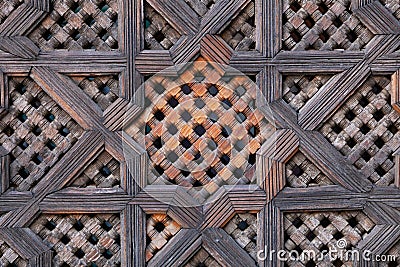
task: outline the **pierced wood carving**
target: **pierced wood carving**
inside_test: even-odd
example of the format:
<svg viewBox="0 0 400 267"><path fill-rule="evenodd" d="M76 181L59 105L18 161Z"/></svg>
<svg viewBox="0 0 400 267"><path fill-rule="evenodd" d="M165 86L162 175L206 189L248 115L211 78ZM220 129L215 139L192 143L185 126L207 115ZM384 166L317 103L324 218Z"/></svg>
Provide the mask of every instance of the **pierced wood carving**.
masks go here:
<svg viewBox="0 0 400 267"><path fill-rule="evenodd" d="M0 266L37 267L63 266L122 266L126 267L159 266L373 266L374 262L362 259L353 262L339 259L280 260L276 253L264 260L259 252L313 250L319 252L346 241L345 250L370 251L372 256L399 254L400 223L400 119L400 3L396 0L139 0L0 0ZM382 263L382 266L397 266L400 258Z"/></svg>

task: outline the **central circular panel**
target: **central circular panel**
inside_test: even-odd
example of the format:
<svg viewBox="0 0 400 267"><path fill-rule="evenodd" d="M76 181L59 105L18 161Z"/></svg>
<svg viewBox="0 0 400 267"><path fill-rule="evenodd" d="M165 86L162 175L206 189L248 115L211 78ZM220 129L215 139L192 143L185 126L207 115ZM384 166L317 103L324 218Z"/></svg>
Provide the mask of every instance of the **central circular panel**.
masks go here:
<svg viewBox="0 0 400 267"><path fill-rule="evenodd" d="M146 148L157 172L166 177L169 182L183 186L194 187L204 186L214 180L218 180L222 183L232 184L227 180L244 183L249 183L251 177L246 177L245 173L255 162L255 152L260 146L261 140L257 140L260 128L256 117L250 104L254 104L250 96L251 91L241 86L235 91L226 86L200 82L195 82L188 84L182 84L170 90L156 103L146 121Z"/></svg>
<svg viewBox="0 0 400 267"><path fill-rule="evenodd" d="M276 128L273 124L272 114L265 99L256 84L254 76L248 76L228 66L206 60L200 56L196 61L171 67L146 79L138 90L131 107L125 115L123 128L124 138L124 154L127 159L137 160L137 152L141 155L142 151L136 144L143 144L150 160L150 167L145 178L137 168L130 167L131 172L139 185L150 194L157 192L165 185L166 190L176 190L175 184L192 197L194 202L186 205L196 205L213 199L212 196L221 189L230 190L236 185L246 185L255 184L258 178L266 172L269 165L260 157L261 169L256 172L256 153L267 140L268 148L274 141L274 135ZM139 114L129 113L143 106ZM273 154L273 148L261 153ZM140 101L143 93L145 102ZM256 108L256 102L263 108ZM256 187L248 186L249 190ZM268 114L268 120L264 114Z"/></svg>

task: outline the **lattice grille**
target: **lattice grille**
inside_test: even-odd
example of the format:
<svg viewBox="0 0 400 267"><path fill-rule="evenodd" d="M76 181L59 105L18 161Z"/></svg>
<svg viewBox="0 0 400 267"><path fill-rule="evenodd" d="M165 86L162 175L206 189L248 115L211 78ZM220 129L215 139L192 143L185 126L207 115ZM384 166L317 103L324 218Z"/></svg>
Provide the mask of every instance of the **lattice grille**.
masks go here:
<svg viewBox="0 0 400 267"><path fill-rule="evenodd" d="M22 0L0 0L0 24L2 24L11 13L19 6L25 1Z"/></svg>
<svg viewBox="0 0 400 267"><path fill-rule="evenodd" d="M201 266L210 267L223 267L203 248L202 248L183 266L188 267L203 267Z"/></svg>
<svg viewBox="0 0 400 267"><path fill-rule="evenodd" d="M113 215L111 214L103 215L97 214L95 215L41 215L30 227L33 231L41 237L55 252L54 263L57 266L69 266L73 267L78 266L120 266L120 219L118 214Z"/></svg>
<svg viewBox="0 0 400 267"><path fill-rule="evenodd" d="M394 183L394 166L392 154L400 147L400 115L391 107L390 84L390 77L379 76L369 78L367 82L360 87L356 92L320 130L327 138L343 155L347 156L353 165L362 171L364 175L373 182L380 185L389 185Z"/></svg>
<svg viewBox="0 0 400 267"><path fill-rule="evenodd" d="M65 49L72 50L93 49L103 51L113 50L118 49L118 0L56 0L53 4L52 11L28 37L44 51L51 51L55 49Z"/></svg>
<svg viewBox="0 0 400 267"><path fill-rule="evenodd" d="M114 158L107 152L103 151L84 171L82 175L77 179L73 182L72 186L82 187L91 186L95 186L101 188L108 188L118 186L120 185L120 165L118 161Z"/></svg>
<svg viewBox="0 0 400 267"><path fill-rule="evenodd" d="M297 152L290 160L286 165L286 173L288 185L291 187L298 188L313 186L318 186L329 185L333 184L328 177L323 174L312 162L307 159L303 153Z"/></svg>
<svg viewBox="0 0 400 267"><path fill-rule="evenodd" d="M398 20L400 20L400 2L397 0L380 0L381 3L387 7Z"/></svg>
<svg viewBox="0 0 400 267"><path fill-rule="evenodd" d="M172 80L168 78L160 78L149 80L146 85L146 101L148 105L154 105L152 113L144 120L148 123L138 128L145 127L146 139L146 147L154 168L153 172L155 176L151 183L166 181L188 187L194 187L193 192L200 199L206 199L221 186L227 184L246 184L254 182L255 154L263 142L271 135L274 128L255 107L256 86L249 78L244 76L232 77L213 77L218 82L212 83L207 83L207 74L216 70L213 66L203 61L199 61L180 76L184 79L194 76L202 82L187 84L182 80ZM126 129L128 133L132 130Z"/></svg>
<svg viewBox="0 0 400 267"><path fill-rule="evenodd" d="M285 215L285 248L288 252L293 251L297 251L300 255L305 250L314 251L319 257L323 251L338 250L337 241L343 239L347 242L347 250L351 250L372 230L375 225L363 212L354 211L348 212L328 212L320 213L316 212L310 213L289 213ZM320 262L315 262L306 257L300 262L295 262L290 260L287 262L288 266L325 266L325 264L330 267L332 263L326 258ZM333 262L333 266L352 266L352 262L343 262L339 260Z"/></svg>
<svg viewBox="0 0 400 267"><path fill-rule="evenodd" d="M0 240L0 266L7 266L24 267L28 266L28 261L27 261L23 259L12 249L7 245L4 241Z"/></svg>
<svg viewBox="0 0 400 267"><path fill-rule="evenodd" d="M300 75L296 76L285 76L283 82L283 99L289 104L297 111L299 111L318 91L323 85L327 83L332 76L330 75Z"/></svg>
<svg viewBox="0 0 400 267"><path fill-rule="evenodd" d="M254 50L256 46L256 37L255 14L255 5L254 1L252 1L243 9L235 19L233 19L226 29L222 31L221 37L234 49L239 51L243 51Z"/></svg>
<svg viewBox="0 0 400 267"><path fill-rule="evenodd" d="M395 256L395 260L390 259L384 263L380 263L382 264L379 266L386 267L395 267L400 266L400 241L399 241L390 249L386 255L391 255L392 258L392 255Z"/></svg>
<svg viewBox="0 0 400 267"><path fill-rule="evenodd" d="M146 234L147 232L146 249L146 261L150 260L154 255L166 245L173 236L177 234L177 233L182 227L178 224L167 215L165 214L155 214L147 217L147 221Z"/></svg>
<svg viewBox="0 0 400 267"><path fill-rule="evenodd" d="M218 1L219 0L185 0L185 1L193 10L199 17L204 17L208 12Z"/></svg>
<svg viewBox="0 0 400 267"><path fill-rule="evenodd" d="M233 217L227 224L224 229L238 244L250 254L250 256L257 260L257 215L250 213L245 213L243 214L238 214Z"/></svg>
<svg viewBox="0 0 400 267"><path fill-rule="evenodd" d="M34 187L41 177L73 146L83 133L83 129L44 92L32 79L28 78L13 77L9 79L10 101L10 109L1 120L0 144L10 153L10 186L20 191L25 191Z"/></svg>
<svg viewBox="0 0 400 267"><path fill-rule="evenodd" d="M117 75L105 75L103 76L87 76L71 77L75 82L94 102L98 104L100 108L104 111L114 102L118 99L119 85L119 79Z"/></svg>
<svg viewBox="0 0 400 267"><path fill-rule="evenodd" d="M168 50L179 40L181 36L153 7L146 3L145 6L145 22L144 20L145 28L145 48L152 50Z"/></svg>
<svg viewBox="0 0 400 267"><path fill-rule="evenodd" d="M285 50L332 50L336 49L353 50L361 50L373 38L373 34L353 15L350 9L351 0L323 0L313 1L307 0L303 1L295 0L284 0L283 28L283 42Z"/></svg>

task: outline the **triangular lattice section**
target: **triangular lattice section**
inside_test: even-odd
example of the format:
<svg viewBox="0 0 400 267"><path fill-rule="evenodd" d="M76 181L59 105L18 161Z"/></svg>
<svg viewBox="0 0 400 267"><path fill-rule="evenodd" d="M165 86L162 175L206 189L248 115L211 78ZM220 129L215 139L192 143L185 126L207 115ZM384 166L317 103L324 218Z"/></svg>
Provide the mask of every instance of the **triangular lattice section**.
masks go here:
<svg viewBox="0 0 400 267"><path fill-rule="evenodd" d="M144 23L145 27L145 49L156 50L167 50L171 48L180 38L181 34L176 30L165 20L163 16L158 13L152 6L147 3L146 2L144 7L145 13L145 19Z"/></svg>
<svg viewBox="0 0 400 267"><path fill-rule="evenodd" d="M183 266L186 267L196 267L200 266L213 267L223 267L205 250L202 246L199 251Z"/></svg>
<svg viewBox="0 0 400 267"><path fill-rule="evenodd" d="M73 187L81 187L94 186L100 188L106 188L117 187L120 185L121 181L120 163L106 151L103 151L100 155L95 158L85 169L81 175L70 185Z"/></svg>
<svg viewBox="0 0 400 267"><path fill-rule="evenodd" d="M178 233L181 228L182 227L178 224L167 215L165 214L155 214L147 216L146 237L146 260L148 261L169 242L170 239Z"/></svg>
<svg viewBox="0 0 400 267"><path fill-rule="evenodd" d="M250 254L251 257L257 260L257 215L252 213L244 213L242 214L236 214L224 227L224 229L239 245L241 247Z"/></svg>
<svg viewBox="0 0 400 267"><path fill-rule="evenodd" d="M192 9L199 17L203 18L213 7L219 0L184 0Z"/></svg>
<svg viewBox="0 0 400 267"><path fill-rule="evenodd" d="M321 87L329 81L332 75L295 75L290 76L283 76L283 99L291 106L297 111L299 111L318 91Z"/></svg>
<svg viewBox="0 0 400 267"><path fill-rule="evenodd" d="M28 265L28 261L19 256L17 252L15 251L2 240L0 240L0 266L10 266L23 267L27 267Z"/></svg>
<svg viewBox="0 0 400 267"><path fill-rule="evenodd" d="M4 0L0 1L0 25L17 9L20 5L24 3L24 1L22 0Z"/></svg>
<svg viewBox="0 0 400 267"><path fill-rule="evenodd" d="M326 175L324 175L302 152L297 152L286 164L286 170L287 184L289 187L298 188L329 185L333 184Z"/></svg>
<svg viewBox="0 0 400 267"><path fill-rule="evenodd" d="M232 48L236 50L241 51L255 50L256 46L256 36L255 13L255 2L251 1L238 15L237 17L233 19L229 25L222 31L221 36Z"/></svg>
<svg viewBox="0 0 400 267"><path fill-rule="evenodd" d="M395 257L395 259L392 258L385 263L382 264L382 266L387 267L395 267L400 266L400 241L399 241L385 254L389 257Z"/></svg>
<svg viewBox="0 0 400 267"><path fill-rule="evenodd" d="M104 111L114 102L118 99L119 85L119 79L118 75L102 75L98 76L73 76L71 77L78 86Z"/></svg>

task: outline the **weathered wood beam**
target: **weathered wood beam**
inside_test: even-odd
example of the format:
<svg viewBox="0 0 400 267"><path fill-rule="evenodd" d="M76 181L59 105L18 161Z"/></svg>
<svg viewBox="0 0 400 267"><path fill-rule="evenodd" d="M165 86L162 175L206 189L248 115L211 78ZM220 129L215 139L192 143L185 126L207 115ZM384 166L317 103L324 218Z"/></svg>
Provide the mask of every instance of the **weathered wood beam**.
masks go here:
<svg viewBox="0 0 400 267"><path fill-rule="evenodd" d="M89 187L85 188L74 188L70 187L48 195L40 202L39 206L41 211L47 213L64 213L68 214L75 213L117 213L126 208L127 203L131 200L132 197L128 195L125 191L119 188L93 188Z"/></svg>
<svg viewBox="0 0 400 267"><path fill-rule="evenodd" d="M167 267L177 266L181 266L201 247L202 241L201 234L197 230L193 229L181 229L164 247L159 253L158 253L149 261L147 266L152 267L164 266Z"/></svg>
<svg viewBox="0 0 400 267"><path fill-rule="evenodd" d="M142 267L146 266L145 246L146 242L146 215L139 206L132 205L128 205L125 210L122 211L121 220L121 266L132 267Z"/></svg>
<svg viewBox="0 0 400 267"><path fill-rule="evenodd" d="M40 49L27 37L23 36L12 36L10 37L0 37L0 49L13 55L21 58L33 60L36 59L39 54Z"/></svg>
<svg viewBox="0 0 400 267"><path fill-rule="evenodd" d="M336 185L334 186L326 186L306 188L286 188L279 193L274 200L274 204L282 211L288 212L289 211L315 211L338 210L352 210L363 209L363 208L367 201L368 195L364 193L355 193Z"/></svg>
<svg viewBox="0 0 400 267"><path fill-rule="evenodd" d="M202 235L203 245L202 245L207 252L223 266L237 266L239 261L241 266L256 266L255 262L246 251L245 251L222 229L210 228L203 231Z"/></svg>
<svg viewBox="0 0 400 267"><path fill-rule="evenodd" d="M400 34L400 22L393 15L389 10L378 1L371 1L365 5L361 6L354 11L357 16L361 21L365 25L370 29L372 33L376 34Z"/></svg>

